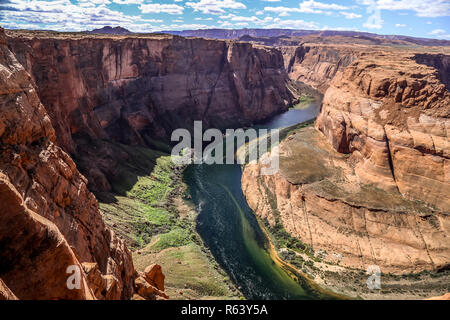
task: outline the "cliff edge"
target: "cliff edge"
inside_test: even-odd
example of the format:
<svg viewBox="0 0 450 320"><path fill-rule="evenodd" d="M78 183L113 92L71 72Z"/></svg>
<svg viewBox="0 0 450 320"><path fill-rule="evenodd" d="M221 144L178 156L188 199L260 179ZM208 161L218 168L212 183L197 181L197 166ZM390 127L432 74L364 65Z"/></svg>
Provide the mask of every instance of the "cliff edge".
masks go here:
<svg viewBox="0 0 450 320"><path fill-rule="evenodd" d="M134 268L130 253L123 242L104 224L96 199L87 187L87 180L78 170L70 156L59 147L51 120L34 87L31 77L8 48L4 31L0 28L0 140L1 144L0 157L0 289L2 298L37 299L130 299L135 291L135 279L141 279ZM79 276L79 289L70 289L66 283L74 269ZM165 296L161 293L152 296Z"/></svg>

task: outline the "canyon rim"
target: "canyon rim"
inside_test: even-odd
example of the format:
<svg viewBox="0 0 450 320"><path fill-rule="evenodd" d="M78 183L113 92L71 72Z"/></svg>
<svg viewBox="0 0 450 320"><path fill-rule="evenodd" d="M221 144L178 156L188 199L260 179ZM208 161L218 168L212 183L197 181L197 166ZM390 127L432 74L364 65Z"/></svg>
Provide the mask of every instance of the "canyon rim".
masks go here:
<svg viewBox="0 0 450 320"><path fill-rule="evenodd" d="M367 299L447 299L450 291L450 40L446 40L445 30L429 32L443 39L433 39L416 36L385 36L361 31L301 30L274 28L223 29L210 27L162 29L152 32L134 32L120 26L97 28L46 30L41 26L18 28L11 22L16 11L0 5L6 28L0 28L0 300L236 300ZM214 139L215 154L230 156L226 132L243 132L242 143L230 154L250 159L246 162L219 161L214 163L174 161L174 131L203 137L191 149L201 149ZM173 16L180 6L233 21L240 21L236 11L244 8L223 6L236 1L211 1L222 6L213 14L184 2L158 8ZM334 15L350 16L348 6L304 0L291 14L333 9ZM288 14L285 7L264 7L260 16L277 11L279 24ZM267 161L276 154L277 169L267 174ZM250 147L264 146L267 153L253 158ZM101 7L91 3L83 6L107 10L118 4L114 1ZM154 4L142 4L142 12L147 14ZM263 23L257 14L248 22ZM31 0L30 11L39 10Z"/></svg>

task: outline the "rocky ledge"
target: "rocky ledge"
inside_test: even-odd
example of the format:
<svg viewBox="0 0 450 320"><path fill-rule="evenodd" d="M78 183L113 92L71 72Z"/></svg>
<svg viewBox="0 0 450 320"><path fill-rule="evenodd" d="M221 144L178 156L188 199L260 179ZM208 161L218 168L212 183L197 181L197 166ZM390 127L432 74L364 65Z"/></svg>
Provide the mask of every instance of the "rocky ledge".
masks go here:
<svg viewBox="0 0 450 320"><path fill-rule="evenodd" d="M426 270L446 270L450 264L450 204L449 163L450 94L448 90L448 53L427 54L404 50L372 48L369 52L359 52L345 68L335 66L326 70L338 70L329 81L322 82L328 73L317 82L325 91L322 107L315 126L300 130L281 143L280 173L272 176L260 176L260 164L246 166L242 180L243 190L250 206L258 216L266 220L273 226L279 224L293 237L299 239L315 251L323 251L327 261L347 267L365 270L370 265L377 265L386 273L404 274ZM298 73L291 75L296 78L311 79L308 75L315 64L297 67ZM342 60L332 56L325 63L335 60L340 66ZM304 56L304 49L298 49L295 56ZM296 57L293 61L302 61Z"/></svg>

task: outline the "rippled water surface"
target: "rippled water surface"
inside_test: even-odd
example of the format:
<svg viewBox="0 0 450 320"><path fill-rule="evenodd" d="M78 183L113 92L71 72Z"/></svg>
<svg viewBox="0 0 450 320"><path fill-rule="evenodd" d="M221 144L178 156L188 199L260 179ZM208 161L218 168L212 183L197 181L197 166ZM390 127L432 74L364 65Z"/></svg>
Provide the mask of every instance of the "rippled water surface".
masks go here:
<svg viewBox="0 0 450 320"><path fill-rule="evenodd" d="M247 299L314 299L326 297L311 288L302 277L297 280L273 261L267 249L267 239L260 227L241 190L241 177L242 173L240 165L192 165L185 171L184 178L198 212L198 232L212 252L216 259L239 287ZM317 116L319 109L319 103L311 103L307 109L292 109L271 119L266 123L254 127L272 129L286 127L310 120Z"/></svg>

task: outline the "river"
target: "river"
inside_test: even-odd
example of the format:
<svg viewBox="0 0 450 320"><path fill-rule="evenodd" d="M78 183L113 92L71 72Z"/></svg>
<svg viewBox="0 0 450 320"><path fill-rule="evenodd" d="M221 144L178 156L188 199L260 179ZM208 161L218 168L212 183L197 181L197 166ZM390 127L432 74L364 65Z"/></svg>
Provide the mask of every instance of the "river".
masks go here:
<svg viewBox="0 0 450 320"><path fill-rule="evenodd" d="M192 165L184 172L184 180L198 212L197 230L205 243L210 249L216 260L229 275L247 299L310 299L331 298L327 294L318 292L302 275L294 275L281 266L279 262L274 260L270 250L270 244L266 235L260 227L254 214L248 205L241 189L241 181L242 171L240 165L203 165ZM256 128L276 129L290 126L316 118L321 104L313 101L306 109L291 109L282 114L276 116L269 121L254 127Z"/></svg>

